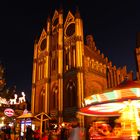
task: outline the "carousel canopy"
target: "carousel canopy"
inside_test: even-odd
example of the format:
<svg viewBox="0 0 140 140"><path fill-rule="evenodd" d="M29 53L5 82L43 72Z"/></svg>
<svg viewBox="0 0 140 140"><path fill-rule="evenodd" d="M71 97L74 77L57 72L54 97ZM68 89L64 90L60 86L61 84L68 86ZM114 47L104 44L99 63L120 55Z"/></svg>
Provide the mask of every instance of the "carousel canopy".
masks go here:
<svg viewBox="0 0 140 140"><path fill-rule="evenodd" d="M108 92L105 92L101 94L95 94L85 98L84 100L84 104L85 106L93 104L98 104L112 102L121 101L125 101L130 100L128 99L135 100L140 99L140 83L133 81L126 81L122 83L112 90Z"/></svg>
<svg viewBox="0 0 140 140"><path fill-rule="evenodd" d="M126 106L127 102L127 101L132 100L136 101L140 99L140 83L139 83L135 81L131 81L127 80L123 82L122 83L112 90L108 92L105 92L101 94L95 94L88 97L84 99L84 107L80 109L78 113L85 115L92 116L116 116L120 115L120 111ZM140 105L139 101L138 102Z"/></svg>
<svg viewBox="0 0 140 140"><path fill-rule="evenodd" d="M101 117L106 116L110 116L108 117L114 116L118 116L120 115L120 111L124 108L125 104L120 102L118 103L112 103L100 104L87 106L80 109L78 113L82 115L93 116L103 116Z"/></svg>

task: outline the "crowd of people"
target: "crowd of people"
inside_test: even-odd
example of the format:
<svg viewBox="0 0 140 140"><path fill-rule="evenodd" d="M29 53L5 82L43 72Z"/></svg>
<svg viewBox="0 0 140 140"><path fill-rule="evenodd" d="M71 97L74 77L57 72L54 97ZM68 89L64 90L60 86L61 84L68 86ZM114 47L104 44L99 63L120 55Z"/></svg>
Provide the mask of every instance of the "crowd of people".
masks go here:
<svg viewBox="0 0 140 140"><path fill-rule="evenodd" d="M0 140L11 140L11 128L8 124L7 122L6 126L2 127L0 133Z"/></svg>
<svg viewBox="0 0 140 140"><path fill-rule="evenodd" d="M26 136L26 140L34 140L32 139L37 140L85 140L85 133L83 128L81 128L78 122L75 122L68 125L64 125L66 126L59 125L57 129L53 130L45 130L42 135L41 137L43 138L40 138L40 129L36 129L34 132L29 125L29 127L27 127Z"/></svg>
<svg viewBox="0 0 140 140"><path fill-rule="evenodd" d="M36 127L35 131L34 129L33 131L32 128L30 125L26 126L26 130L23 136L20 136L12 138L11 133L11 128L8 124L1 129L0 138L0 140L26 140L24 139L29 140L85 140L84 137L84 129L80 127L79 123L78 122L75 122L71 123L67 125L58 125L57 129L51 130L43 130L42 135L40 135L40 127Z"/></svg>

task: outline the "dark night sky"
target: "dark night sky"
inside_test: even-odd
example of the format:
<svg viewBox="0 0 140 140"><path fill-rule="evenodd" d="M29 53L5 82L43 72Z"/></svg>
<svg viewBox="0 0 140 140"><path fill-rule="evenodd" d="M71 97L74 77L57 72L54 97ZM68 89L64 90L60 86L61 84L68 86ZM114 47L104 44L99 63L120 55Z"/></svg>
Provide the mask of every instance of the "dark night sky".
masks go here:
<svg viewBox="0 0 140 140"><path fill-rule="evenodd" d="M34 1L33 0L15 1L8 0L0 3L0 53L0 59L4 64L6 71L6 76L7 86L9 87L13 85L17 85L17 92L25 91L26 95L30 98L31 88L32 71L33 49L33 45L35 37L41 33L44 24L49 14L53 14L54 10L62 5L65 13L67 13L70 9L74 15L74 13L77 6L79 7L80 12L83 19L84 27L84 32L85 36L88 34L92 34L94 37L96 43L96 47L102 51L113 63L114 66L121 67L127 64L128 71L133 70L135 74L136 68L135 63L134 50L136 46L136 33L140 31L140 7L139 9L140 2L136 1L118 0L80 0L79 1L65 0L65 2L59 2L58 0Z"/></svg>

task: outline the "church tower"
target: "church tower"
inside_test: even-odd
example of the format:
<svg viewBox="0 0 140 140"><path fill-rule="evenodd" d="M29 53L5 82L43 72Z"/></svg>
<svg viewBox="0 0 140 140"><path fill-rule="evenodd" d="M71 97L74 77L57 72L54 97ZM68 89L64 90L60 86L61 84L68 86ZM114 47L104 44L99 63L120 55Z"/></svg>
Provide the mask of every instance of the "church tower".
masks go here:
<svg viewBox="0 0 140 140"><path fill-rule="evenodd" d="M44 28L43 30L40 37L39 41L35 40L34 47L34 52L33 67L32 84L32 104L31 109L34 114L41 112L49 113L49 96L50 80L50 66L49 68L50 62L50 48L51 40L50 35L51 31L50 29L51 23L49 17L47 21L47 26L46 31Z"/></svg>
<svg viewBox="0 0 140 140"><path fill-rule="evenodd" d="M75 117L77 109L81 107L84 96L83 95L83 53L84 49L83 48L84 43L83 40L83 26L79 11L77 9L75 16L69 11L65 20L63 18L63 11L61 8L59 11L55 10L53 18L48 18L46 27L43 29L39 39L35 41L34 46L33 74L32 79L32 111L35 115L41 112L45 112L51 116L58 118L59 122L62 122L63 120L67 120L71 117Z"/></svg>
<svg viewBox="0 0 140 140"><path fill-rule="evenodd" d="M62 9L55 10L55 11L53 16L48 18L46 26L44 27L40 36L38 40L35 40L34 47L33 71L32 80L32 99L31 110L35 115L39 113L44 112L56 119L60 122L64 121L68 121L72 118L75 118L77 114L76 113L79 108L81 108L84 103L84 98L93 94L101 93L105 90L116 86L121 83L128 74L127 72L126 65L122 68L116 68L116 66L113 66L111 61L101 53L99 49L97 49L93 35L87 35L86 39L86 43L84 43L83 26L83 22L80 14L77 9L74 15L70 10L67 14L66 19ZM79 117L80 123L84 125L86 119L82 116L77 116Z"/></svg>

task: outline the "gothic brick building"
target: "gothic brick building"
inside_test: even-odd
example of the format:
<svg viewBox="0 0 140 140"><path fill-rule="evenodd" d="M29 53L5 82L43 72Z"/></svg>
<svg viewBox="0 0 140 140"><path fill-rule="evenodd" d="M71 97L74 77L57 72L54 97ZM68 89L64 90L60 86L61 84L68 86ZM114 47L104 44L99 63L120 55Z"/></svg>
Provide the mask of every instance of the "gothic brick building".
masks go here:
<svg viewBox="0 0 140 140"><path fill-rule="evenodd" d="M67 14L66 18L64 18L62 9L55 11L52 18L48 17L47 23L42 32L38 40L35 40L34 47L33 73L32 82L32 111L35 115L41 112L44 112L59 119L59 122L66 121L70 118L74 117L76 112L78 108L82 107L83 99L88 96L92 94L100 93L107 89L112 88L116 86L122 82L127 75L132 80L132 73L127 73L126 65L122 68L116 68L108 58L104 56L96 46L94 39L92 35L88 35L86 38L86 42L84 42L83 25L82 19L78 10L73 14L69 11ZM81 118L82 122L83 120L82 116Z"/></svg>

